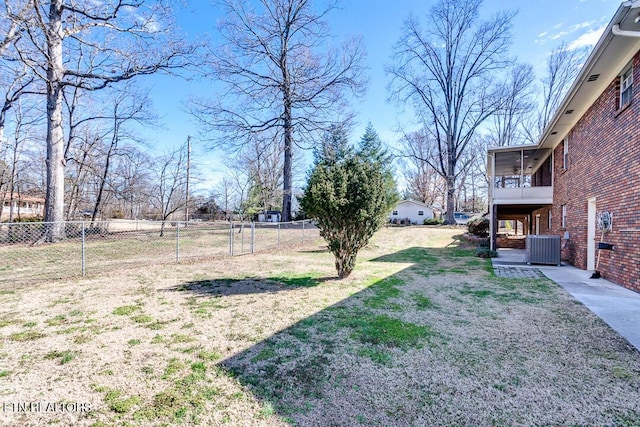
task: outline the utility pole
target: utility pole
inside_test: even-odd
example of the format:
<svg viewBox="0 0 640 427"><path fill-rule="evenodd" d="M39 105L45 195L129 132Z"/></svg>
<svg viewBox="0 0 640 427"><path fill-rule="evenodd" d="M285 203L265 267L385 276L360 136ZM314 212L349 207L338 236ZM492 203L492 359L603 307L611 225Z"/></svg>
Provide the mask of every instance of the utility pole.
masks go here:
<svg viewBox="0 0 640 427"><path fill-rule="evenodd" d="M186 194L185 201L186 199L185 208L185 222L189 222L189 192L190 170L190 166L191 144L191 136L188 136L187 141L187 163L186 186Z"/></svg>

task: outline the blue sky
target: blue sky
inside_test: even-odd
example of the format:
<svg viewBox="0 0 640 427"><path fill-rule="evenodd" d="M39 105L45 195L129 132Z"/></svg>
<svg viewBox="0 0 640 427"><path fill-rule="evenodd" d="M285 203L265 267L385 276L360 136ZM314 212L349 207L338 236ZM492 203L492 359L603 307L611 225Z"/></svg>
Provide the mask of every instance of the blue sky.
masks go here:
<svg viewBox="0 0 640 427"><path fill-rule="evenodd" d="M387 101L387 85L389 80L384 71L384 67L389 61L393 46L399 38L403 21L412 13L422 18L427 14L435 0L342 0L339 8L329 15L327 21L337 41L347 35L361 35L366 48L369 71L369 87L365 97L354 101L353 108L358 114L358 122L351 140L357 140L370 120L380 135L389 145L394 145L397 138L395 131L399 123L408 127L412 114ZM593 46L620 4L621 0L542 0L507 2L503 0L485 0L481 12L485 16L490 16L494 11L514 8L519 11L513 22L513 39L512 54L521 61L532 64L537 73L541 72L549 52L563 42L575 47ZM156 110L163 117L164 129L158 132L154 131L150 137L152 143L158 148L176 146L184 142L188 135L198 136L198 127L184 110L184 106L190 95L214 95L217 89L214 81L187 82L165 76L154 76L146 81L152 88L152 99ZM178 12L178 24L189 37L201 36L204 32L215 39L218 10L208 0L190 1L188 7ZM222 153L206 151L197 141L194 147L196 161L203 181L198 187L201 191L213 187L224 171L225 158Z"/></svg>

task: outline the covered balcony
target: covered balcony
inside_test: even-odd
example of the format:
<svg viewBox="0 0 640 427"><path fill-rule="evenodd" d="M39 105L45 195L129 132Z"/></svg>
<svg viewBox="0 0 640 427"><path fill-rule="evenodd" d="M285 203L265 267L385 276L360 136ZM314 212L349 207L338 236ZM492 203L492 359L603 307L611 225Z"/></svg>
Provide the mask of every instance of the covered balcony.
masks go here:
<svg viewBox="0 0 640 427"><path fill-rule="evenodd" d="M526 235L531 234L542 234L545 230L544 221L541 220L540 209L546 207L550 208L553 202L553 159L552 150L540 148L537 144L494 148L488 150L488 162L487 166L489 182L489 198L491 217L490 231L492 248L500 247L519 248L523 249Z"/></svg>
<svg viewBox="0 0 640 427"><path fill-rule="evenodd" d="M552 170L552 154L550 149L540 149L537 145L504 147L489 149L487 166L490 184L490 198L493 205L549 205L553 203Z"/></svg>

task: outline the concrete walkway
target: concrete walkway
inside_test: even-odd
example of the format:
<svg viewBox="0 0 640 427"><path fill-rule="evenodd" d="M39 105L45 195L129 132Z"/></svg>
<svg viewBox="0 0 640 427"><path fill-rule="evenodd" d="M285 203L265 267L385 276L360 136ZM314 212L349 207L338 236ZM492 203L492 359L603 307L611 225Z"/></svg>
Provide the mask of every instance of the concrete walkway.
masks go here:
<svg viewBox="0 0 640 427"><path fill-rule="evenodd" d="M500 249L498 258L492 258L494 270L503 270L508 274L508 270L537 270L558 284L625 338L640 352L640 294L627 289L601 278L597 279L590 279L592 271L581 270L565 264L560 267L539 265L529 266L524 263L525 256L524 250L512 249ZM525 273L529 275L519 277L531 277L529 273Z"/></svg>

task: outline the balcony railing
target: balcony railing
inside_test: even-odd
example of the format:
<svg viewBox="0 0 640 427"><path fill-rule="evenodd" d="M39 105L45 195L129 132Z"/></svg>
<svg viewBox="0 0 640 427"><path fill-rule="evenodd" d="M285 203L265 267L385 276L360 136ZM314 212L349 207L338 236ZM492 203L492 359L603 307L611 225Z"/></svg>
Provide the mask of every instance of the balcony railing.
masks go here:
<svg viewBox="0 0 640 427"><path fill-rule="evenodd" d="M493 188L493 204L553 204L553 186L538 186L536 187L497 188Z"/></svg>

